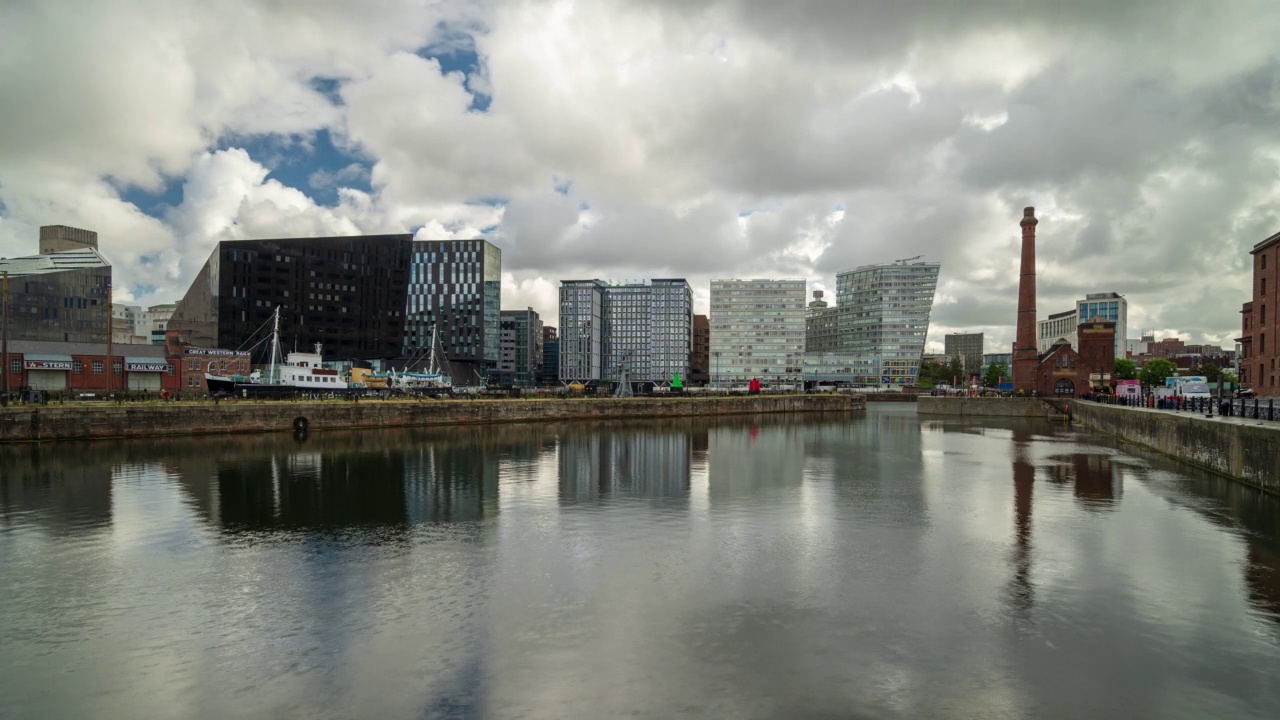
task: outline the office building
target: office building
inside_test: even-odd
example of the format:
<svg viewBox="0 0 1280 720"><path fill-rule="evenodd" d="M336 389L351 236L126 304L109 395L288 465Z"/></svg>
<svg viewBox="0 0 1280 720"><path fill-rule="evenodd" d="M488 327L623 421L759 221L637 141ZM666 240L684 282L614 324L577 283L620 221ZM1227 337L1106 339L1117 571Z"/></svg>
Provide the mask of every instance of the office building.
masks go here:
<svg viewBox="0 0 1280 720"><path fill-rule="evenodd" d="M174 303L157 305L146 307L112 303L112 339L114 343L131 344L150 344L157 345L164 344L168 322L176 308Z"/></svg>
<svg viewBox="0 0 1280 720"><path fill-rule="evenodd" d="M256 343L269 330L276 307L280 308L281 346L309 349L318 342L326 359L389 362L423 358L430 350L434 330L457 385L481 385L498 355L501 255L497 248L484 240L442 241L414 241L410 234L226 241L217 246L168 321L168 327L179 329L183 342L201 347L240 348Z"/></svg>
<svg viewBox="0 0 1280 720"><path fill-rule="evenodd" d="M40 229L40 255L0 259L0 272L8 273L8 332L10 341L105 343L110 339L110 290L112 279L112 267L97 249L97 234L90 231L62 226L47 226Z"/></svg>
<svg viewBox="0 0 1280 720"><path fill-rule="evenodd" d="M217 245L173 313L169 326L179 330L182 341L195 346L242 349L270 334L276 307L280 308L281 347L309 350L320 342L324 358L362 360L399 358L403 348L406 298L413 241L411 235L387 235L224 241Z"/></svg>
<svg viewBox="0 0 1280 720"><path fill-rule="evenodd" d="M404 352L406 356L420 355L431 346L433 330L437 333L456 385L480 385L499 361L499 342L501 275L501 250L487 240L420 241L412 243L412 262L408 288L404 330Z"/></svg>
<svg viewBox="0 0 1280 720"><path fill-rule="evenodd" d="M836 307L811 309L806 320L806 382L832 382L862 385L898 385L915 384L924 347L940 265L912 258L888 264L863 266L837 275Z"/></svg>
<svg viewBox="0 0 1280 720"><path fill-rule="evenodd" d="M544 326L543 331L543 349L542 372L539 381L539 385L552 386L559 384L559 374L560 356L558 332L556 327Z"/></svg>
<svg viewBox="0 0 1280 720"><path fill-rule="evenodd" d="M1125 358L1127 353L1126 341L1127 337L1127 300L1118 293L1110 292L1106 293L1091 293L1086 295L1085 299L1077 301L1077 325L1083 325L1098 320L1114 323L1116 342L1114 353L1114 358Z"/></svg>
<svg viewBox="0 0 1280 720"><path fill-rule="evenodd" d="M564 382L617 381L624 366L629 380L669 384L677 373L683 379L688 377L692 338L692 291L685 279L655 279L639 281L613 282L598 280L562 280L560 291L560 376Z"/></svg>
<svg viewBox="0 0 1280 720"><path fill-rule="evenodd" d="M948 358L961 357L964 373L968 376L980 375L983 368L984 333L951 333L944 336L944 349Z"/></svg>
<svg viewBox="0 0 1280 720"><path fill-rule="evenodd" d="M992 353L983 355L983 365L984 369L991 365L1002 365L1007 369L1012 367L1012 353Z"/></svg>
<svg viewBox="0 0 1280 720"><path fill-rule="evenodd" d="M710 367L712 384L717 387L745 385L755 378L766 384L800 384L803 380L806 306L805 301L806 281L802 279L725 279L710 281Z"/></svg>
<svg viewBox="0 0 1280 720"><path fill-rule="evenodd" d="M704 386L710 382L710 325L708 315L694 315L693 326L693 340L690 364L690 374L688 380L691 385Z"/></svg>
<svg viewBox="0 0 1280 720"><path fill-rule="evenodd" d="M541 318L531 307L525 310L502 310L500 316L499 357L495 368L491 373L491 383L501 386L532 387L537 386L543 364L543 330Z"/></svg>
<svg viewBox="0 0 1280 720"><path fill-rule="evenodd" d="M1079 323L1077 310L1072 309L1052 314L1046 320L1037 320L1037 351L1042 354L1049 351L1057 341L1065 341L1073 347L1077 344L1076 332Z"/></svg>

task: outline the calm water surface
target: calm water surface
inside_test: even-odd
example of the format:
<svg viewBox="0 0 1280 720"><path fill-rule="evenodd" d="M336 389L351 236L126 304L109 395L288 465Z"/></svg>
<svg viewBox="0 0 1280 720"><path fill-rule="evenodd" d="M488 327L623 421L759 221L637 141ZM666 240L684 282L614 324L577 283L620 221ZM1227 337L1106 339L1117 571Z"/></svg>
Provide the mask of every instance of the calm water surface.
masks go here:
<svg viewBox="0 0 1280 720"><path fill-rule="evenodd" d="M920 421L912 406L873 406L865 415L502 427L25 447L0 449L0 716L7 718L498 718L853 717L1274 718L1280 715L1280 502L1080 431L1029 421Z"/></svg>

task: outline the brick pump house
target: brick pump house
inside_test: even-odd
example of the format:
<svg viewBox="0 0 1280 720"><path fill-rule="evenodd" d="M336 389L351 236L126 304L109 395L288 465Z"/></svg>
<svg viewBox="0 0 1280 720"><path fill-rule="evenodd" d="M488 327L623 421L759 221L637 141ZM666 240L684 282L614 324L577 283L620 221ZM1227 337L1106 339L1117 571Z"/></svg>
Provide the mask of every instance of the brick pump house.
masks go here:
<svg viewBox="0 0 1280 720"><path fill-rule="evenodd" d="M1014 391L1050 396L1073 396L1114 385L1113 373L1116 323L1095 318L1079 325L1077 335L1080 348L1075 350L1066 339L1058 340L1043 354L1039 353L1036 332L1036 270L1035 251L1037 219L1033 207L1026 207L1020 224L1022 231L1022 246L1018 309L1013 364Z"/></svg>

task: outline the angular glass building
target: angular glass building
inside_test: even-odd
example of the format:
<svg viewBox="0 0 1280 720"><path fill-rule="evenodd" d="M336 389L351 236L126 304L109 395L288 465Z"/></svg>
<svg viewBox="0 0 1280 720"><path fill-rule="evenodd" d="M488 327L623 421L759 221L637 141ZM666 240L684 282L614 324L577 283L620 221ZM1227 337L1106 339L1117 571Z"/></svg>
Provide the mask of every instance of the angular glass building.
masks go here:
<svg viewBox="0 0 1280 720"><path fill-rule="evenodd" d="M836 382L860 385L907 385L916 383L940 267L939 263L899 261L891 264L862 266L837 275L837 303L835 307L812 309L806 319L806 355L814 357L806 359L806 382Z"/></svg>
<svg viewBox="0 0 1280 720"><path fill-rule="evenodd" d="M712 385L716 387L743 385L757 378L768 385L802 383L806 325L806 281L802 279L711 280L710 295L710 371Z"/></svg>
<svg viewBox="0 0 1280 720"><path fill-rule="evenodd" d="M57 251L36 256L0 259L0 272L7 272L9 296L8 332L10 341L48 341L90 343L106 343L110 336L109 326L111 311L109 294L112 280L112 267L94 247Z"/></svg>
<svg viewBox="0 0 1280 720"><path fill-rule="evenodd" d="M560 293L560 378L564 382L600 380L613 382L620 379L623 367L632 381L670 383L677 372L682 379L688 378L692 339L692 289L684 279L654 279L645 281L611 282L596 280L562 281Z"/></svg>

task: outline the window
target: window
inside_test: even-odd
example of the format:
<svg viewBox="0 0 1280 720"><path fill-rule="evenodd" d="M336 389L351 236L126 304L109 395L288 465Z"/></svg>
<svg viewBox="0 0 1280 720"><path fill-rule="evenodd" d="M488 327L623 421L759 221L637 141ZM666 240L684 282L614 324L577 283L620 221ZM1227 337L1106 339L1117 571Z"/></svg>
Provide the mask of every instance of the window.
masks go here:
<svg viewBox="0 0 1280 720"><path fill-rule="evenodd" d="M82 373L82 361L78 359L73 359L73 369L72 367L73 374L77 374L77 375Z"/></svg>
<svg viewBox="0 0 1280 720"><path fill-rule="evenodd" d="M12 359L10 369L11 373L16 374L20 374L22 369L22 361L19 359Z"/></svg>
<svg viewBox="0 0 1280 720"><path fill-rule="evenodd" d="M1266 255L1265 253L1261 255L1261 267L1265 270L1267 266L1267 260Z"/></svg>
<svg viewBox="0 0 1280 720"><path fill-rule="evenodd" d="M118 360L113 361L113 373L117 375L121 374L123 369L122 365L122 361Z"/></svg>
<svg viewBox="0 0 1280 720"><path fill-rule="evenodd" d="M1266 279L1265 277L1261 279L1260 288L1260 295L1265 296L1266 294Z"/></svg>
<svg viewBox="0 0 1280 720"><path fill-rule="evenodd" d="M92 360L92 374L99 375L103 373L103 360Z"/></svg>
<svg viewBox="0 0 1280 720"><path fill-rule="evenodd" d="M166 374L170 376L174 376L174 365L171 363L166 363Z"/></svg>

